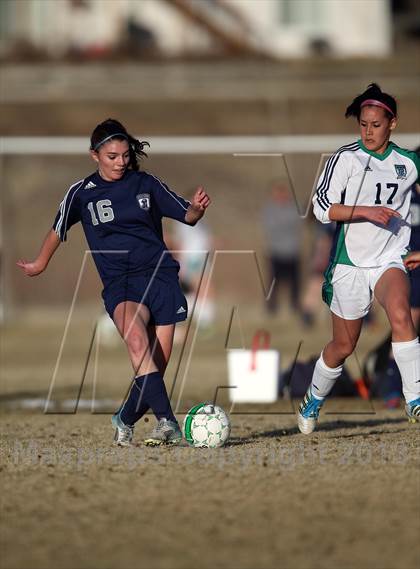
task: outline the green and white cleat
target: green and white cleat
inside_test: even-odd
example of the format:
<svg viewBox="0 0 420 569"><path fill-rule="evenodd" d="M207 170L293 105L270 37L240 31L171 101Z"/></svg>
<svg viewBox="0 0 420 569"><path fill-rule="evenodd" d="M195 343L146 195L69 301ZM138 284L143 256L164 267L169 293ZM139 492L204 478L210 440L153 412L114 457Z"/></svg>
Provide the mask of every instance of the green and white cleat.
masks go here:
<svg viewBox="0 0 420 569"><path fill-rule="evenodd" d="M131 446L134 430L134 426L125 425L122 421L118 412L112 416L111 421L115 429L114 441L118 446L122 446L126 447Z"/></svg>
<svg viewBox="0 0 420 569"><path fill-rule="evenodd" d="M408 419L409 422L412 423L420 422L420 397L406 404L405 409Z"/></svg>
<svg viewBox="0 0 420 569"><path fill-rule="evenodd" d="M324 402L324 399L318 399L313 396L310 387L299 407L298 414L297 412L298 427L301 433L306 434L311 434L315 430L320 410Z"/></svg>
<svg viewBox="0 0 420 569"><path fill-rule="evenodd" d="M161 418L156 426L153 430L149 437L144 440L144 444L148 446L173 445L179 445L182 441L182 434L180 429L178 423L169 420L165 418Z"/></svg>

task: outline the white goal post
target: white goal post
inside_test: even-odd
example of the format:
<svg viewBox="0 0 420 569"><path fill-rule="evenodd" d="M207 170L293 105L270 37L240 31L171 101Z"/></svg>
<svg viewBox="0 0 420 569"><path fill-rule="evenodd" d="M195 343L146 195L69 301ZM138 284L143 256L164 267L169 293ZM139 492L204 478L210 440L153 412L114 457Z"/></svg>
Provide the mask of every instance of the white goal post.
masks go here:
<svg viewBox="0 0 420 569"><path fill-rule="evenodd" d="M277 135L237 136L233 135L211 136L154 136L140 135L140 139L148 141L151 145L150 154L226 154L249 153L301 153L332 152L356 138L357 133L340 135ZM2 136L0 140L0 155L44 155L48 154L61 155L80 155L86 153L89 148L89 137L62 136ZM413 149L420 145L420 132L396 134L392 139L403 148Z"/></svg>
<svg viewBox="0 0 420 569"><path fill-rule="evenodd" d="M340 135L258 135L240 136L232 135L210 136L151 136L143 135L137 138L148 141L151 145L150 155L231 155L276 156L297 153L331 153L356 138L357 133ZM83 155L87 153L89 148L89 137L85 136L1 136L0 141L0 159L8 156L23 155ZM420 132L396 134L392 139L403 148L414 149L420 145ZM5 283L5 270L0 270L0 323L5 319L4 301ZM2 233L5 227L2 222L0 229L0 252L2 243Z"/></svg>

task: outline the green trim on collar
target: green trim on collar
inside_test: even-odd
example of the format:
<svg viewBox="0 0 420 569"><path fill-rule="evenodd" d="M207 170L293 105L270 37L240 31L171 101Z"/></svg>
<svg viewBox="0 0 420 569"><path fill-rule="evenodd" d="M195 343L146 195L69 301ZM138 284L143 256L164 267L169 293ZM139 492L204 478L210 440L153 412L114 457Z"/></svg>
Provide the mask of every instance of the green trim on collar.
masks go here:
<svg viewBox="0 0 420 569"><path fill-rule="evenodd" d="M383 154L381 154L368 150L363 143L361 139L359 139L358 142L360 148L369 155L382 161L386 159L389 156L393 149L393 144L390 140L387 147L387 148Z"/></svg>

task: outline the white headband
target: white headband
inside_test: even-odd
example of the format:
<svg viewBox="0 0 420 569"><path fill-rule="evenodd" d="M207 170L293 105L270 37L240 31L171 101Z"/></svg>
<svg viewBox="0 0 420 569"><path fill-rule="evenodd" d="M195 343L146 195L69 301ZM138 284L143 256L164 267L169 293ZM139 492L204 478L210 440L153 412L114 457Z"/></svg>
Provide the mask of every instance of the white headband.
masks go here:
<svg viewBox="0 0 420 569"><path fill-rule="evenodd" d="M95 145L92 149L92 150L96 151L99 147L107 141L113 138L118 136L123 138L128 141L128 137L127 134L123 133L115 133L106 137L101 141Z"/></svg>

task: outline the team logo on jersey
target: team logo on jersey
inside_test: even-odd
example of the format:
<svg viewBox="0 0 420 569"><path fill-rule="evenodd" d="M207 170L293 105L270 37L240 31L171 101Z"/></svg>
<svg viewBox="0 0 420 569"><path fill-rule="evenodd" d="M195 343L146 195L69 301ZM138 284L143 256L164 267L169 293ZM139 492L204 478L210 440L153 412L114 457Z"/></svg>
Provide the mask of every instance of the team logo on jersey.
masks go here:
<svg viewBox="0 0 420 569"><path fill-rule="evenodd" d="M138 194L136 197L139 204L140 208L146 211L150 210L150 194Z"/></svg>
<svg viewBox="0 0 420 569"><path fill-rule="evenodd" d="M406 179L407 175L407 169L405 165L400 165L394 164L395 169L397 174L397 179Z"/></svg>

